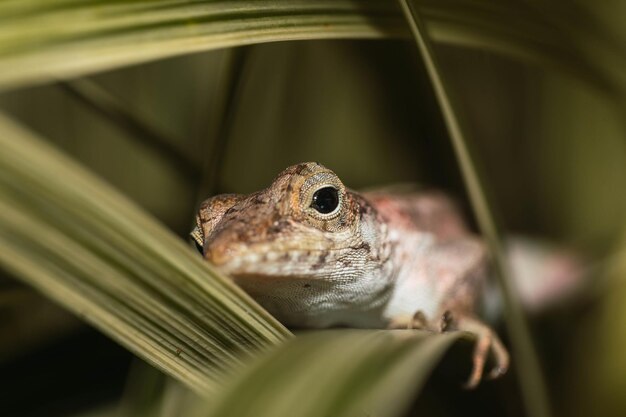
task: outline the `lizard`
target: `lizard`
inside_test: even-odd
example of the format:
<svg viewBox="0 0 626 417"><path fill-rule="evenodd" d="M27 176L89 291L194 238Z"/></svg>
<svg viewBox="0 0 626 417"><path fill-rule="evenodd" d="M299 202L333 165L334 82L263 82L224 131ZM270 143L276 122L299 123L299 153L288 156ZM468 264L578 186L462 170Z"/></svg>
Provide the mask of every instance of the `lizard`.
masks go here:
<svg viewBox="0 0 626 417"><path fill-rule="evenodd" d="M210 197L201 204L191 236L206 260L229 276L261 305L286 326L302 328L324 328L338 326L361 328L413 328L439 332L464 331L476 335L471 372L466 384L468 388L476 387L482 379L488 357L492 355L495 364L487 376L494 379L505 373L509 365L509 354L495 331L478 316L477 311L486 283L488 264L487 250L481 238L470 231L452 200L440 191L393 193L378 191L358 193L347 188L333 171L315 162L292 165L280 173L268 188L248 195L224 194Z"/></svg>

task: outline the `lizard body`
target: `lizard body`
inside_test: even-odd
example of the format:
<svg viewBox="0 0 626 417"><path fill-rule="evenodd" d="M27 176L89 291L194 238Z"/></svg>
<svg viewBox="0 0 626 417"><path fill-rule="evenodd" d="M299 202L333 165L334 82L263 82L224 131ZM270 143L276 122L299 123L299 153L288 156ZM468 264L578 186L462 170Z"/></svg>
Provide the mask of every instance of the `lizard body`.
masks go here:
<svg viewBox="0 0 626 417"><path fill-rule="evenodd" d="M490 376L499 376L508 368L508 353L494 332L474 315L486 281L486 251L481 240L470 233L453 203L443 194L436 192L397 194L377 192L359 194L346 188L333 172L316 163L304 163L284 169L267 189L248 195L221 195L210 198L201 205L192 236L207 259L228 275L273 315L287 326L321 328L335 326L371 328L422 328L435 331L464 330L477 334L473 371L467 385L473 387L480 381L486 359L491 350L497 363Z"/></svg>

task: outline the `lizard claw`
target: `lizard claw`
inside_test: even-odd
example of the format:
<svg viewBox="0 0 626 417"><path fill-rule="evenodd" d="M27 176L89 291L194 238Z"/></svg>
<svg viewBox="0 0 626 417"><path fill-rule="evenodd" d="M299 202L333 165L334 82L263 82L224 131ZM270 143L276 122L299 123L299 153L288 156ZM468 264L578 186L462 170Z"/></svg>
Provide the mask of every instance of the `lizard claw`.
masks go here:
<svg viewBox="0 0 626 417"><path fill-rule="evenodd" d="M448 310L446 310L442 315L440 319L439 326L439 331L442 332L448 331L454 327L454 317L452 313Z"/></svg>
<svg viewBox="0 0 626 417"><path fill-rule="evenodd" d="M413 315L411 322L411 325L413 329L427 329L429 328L428 321L424 313L420 310Z"/></svg>
<svg viewBox="0 0 626 417"><path fill-rule="evenodd" d="M430 326L426 317L422 311L418 311L412 315L403 315L395 317L388 323L387 328L390 329L403 329L426 330L432 330Z"/></svg>
<svg viewBox="0 0 626 417"><path fill-rule="evenodd" d="M507 364L504 366L494 366L490 372L488 376L488 379L496 379L503 375L507 372L508 368Z"/></svg>

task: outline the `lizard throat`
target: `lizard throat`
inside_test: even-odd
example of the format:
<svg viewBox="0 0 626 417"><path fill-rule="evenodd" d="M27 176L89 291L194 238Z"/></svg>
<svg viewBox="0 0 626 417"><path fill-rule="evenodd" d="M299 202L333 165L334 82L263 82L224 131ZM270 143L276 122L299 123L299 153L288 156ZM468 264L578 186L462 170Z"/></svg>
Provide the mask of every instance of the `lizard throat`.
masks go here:
<svg viewBox="0 0 626 417"><path fill-rule="evenodd" d="M392 293L392 282L387 279L386 271L375 269L363 272L355 270L340 275L328 272L321 272L317 274L269 275L254 273L232 273L232 280L282 323L288 326L322 328L332 326L350 325L357 327L380 327L381 313Z"/></svg>

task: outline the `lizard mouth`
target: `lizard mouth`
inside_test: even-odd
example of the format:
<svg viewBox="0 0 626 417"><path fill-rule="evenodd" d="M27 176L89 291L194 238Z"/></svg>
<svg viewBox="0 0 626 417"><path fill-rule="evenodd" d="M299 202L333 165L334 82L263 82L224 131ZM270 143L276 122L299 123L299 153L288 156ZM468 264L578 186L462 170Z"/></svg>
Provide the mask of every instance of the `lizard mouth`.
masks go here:
<svg viewBox="0 0 626 417"><path fill-rule="evenodd" d="M274 278L287 277L295 279L308 279L326 276L339 262L343 269L343 273L347 275L359 267L359 262L353 257L346 256L345 251L339 250L317 249L266 249L251 247L242 247L223 250L207 250L204 257L223 272L234 277L241 278L253 277L258 278Z"/></svg>

